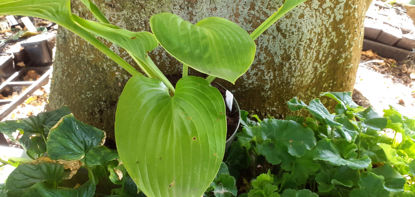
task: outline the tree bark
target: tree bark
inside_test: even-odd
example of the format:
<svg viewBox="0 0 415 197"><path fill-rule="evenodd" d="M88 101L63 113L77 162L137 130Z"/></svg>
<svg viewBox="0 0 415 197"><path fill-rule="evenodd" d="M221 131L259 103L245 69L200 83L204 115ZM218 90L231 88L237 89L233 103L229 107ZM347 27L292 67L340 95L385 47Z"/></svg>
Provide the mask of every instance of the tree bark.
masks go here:
<svg viewBox="0 0 415 197"><path fill-rule="evenodd" d="M354 83L362 46L364 17L371 0L309 0L290 13L267 31L256 41L258 45L256 59L250 70L233 85L226 84L235 94L241 108L262 115L272 115L276 117L282 117L289 112L285 102L295 96L307 101L325 91L352 91ZM109 132L110 138L113 130L114 114L118 97L129 76L111 61L84 41L66 30L60 29L58 34L56 59L54 69L49 107L53 109L65 105L69 106L77 118L92 124ZM105 11L105 15L115 24L133 31L149 30L149 16L161 12L172 12L194 23L207 16L218 16L226 18L237 23L250 33L282 5L283 0L228 0L224 1L212 0L157 0L153 1L139 0L96 0L97 5ZM182 72L178 63L159 48L152 53L153 59L165 74L173 74ZM87 13L86 8L79 3L74 2L73 9L81 16L91 18ZM126 53L115 46L108 45L123 57L127 57Z"/></svg>

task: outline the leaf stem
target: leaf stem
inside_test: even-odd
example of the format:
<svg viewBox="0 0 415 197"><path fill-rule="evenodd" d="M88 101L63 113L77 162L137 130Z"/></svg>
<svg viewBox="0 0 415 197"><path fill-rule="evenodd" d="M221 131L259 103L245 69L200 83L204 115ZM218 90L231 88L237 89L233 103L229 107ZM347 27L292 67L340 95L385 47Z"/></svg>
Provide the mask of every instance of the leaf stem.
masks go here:
<svg viewBox="0 0 415 197"><path fill-rule="evenodd" d="M283 16L279 14L279 10L280 11L282 7L272 15L268 18L258 27L250 34L250 37L254 40L255 40L264 32L271 26L280 18Z"/></svg>
<svg viewBox="0 0 415 197"><path fill-rule="evenodd" d="M209 84L213 82L213 81L217 78L213 76L209 76L205 79L207 80Z"/></svg>
<svg viewBox="0 0 415 197"><path fill-rule="evenodd" d="M91 180L94 185L96 185L96 182L95 177L93 173L92 169L87 166L86 167L88 171L88 176L90 180Z"/></svg>
<svg viewBox="0 0 415 197"><path fill-rule="evenodd" d="M99 50L129 73L133 76L139 75L143 75L141 73L137 71L134 67L127 62L118 55L111 50L110 49L91 34L85 30L83 29L82 25L80 25L72 21L76 21L78 17L76 15L72 15L70 21L71 19L72 24L68 25L67 25L63 23L58 24L66 28L79 36Z"/></svg>
<svg viewBox="0 0 415 197"><path fill-rule="evenodd" d="M182 77L187 77L188 75L189 66L185 64L183 64L182 73Z"/></svg>
<svg viewBox="0 0 415 197"><path fill-rule="evenodd" d="M250 34L250 37L254 40L255 40L264 32L277 21L287 13L298 5L307 0L292 1L294 0L285 0L284 4L272 15L268 18L257 28Z"/></svg>
<svg viewBox="0 0 415 197"><path fill-rule="evenodd" d="M65 26L65 28L66 28L75 33L82 38L92 45L120 66L130 74L133 76L141 75L143 75L139 72L132 66L112 51L106 46L90 34L78 27Z"/></svg>
<svg viewBox="0 0 415 197"><path fill-rule="evenodd" d="M11 165L9 162L4 160L0 158L0 163L4 164L0 166L8 165Z"/></svg>
<svg viewBox="0 0 415 197"><path fill-rule="evenodd" d="M397 133L398 132L394 131L394 137L392 143L392 147L395 147L395 143L397 135Z"/></svg>

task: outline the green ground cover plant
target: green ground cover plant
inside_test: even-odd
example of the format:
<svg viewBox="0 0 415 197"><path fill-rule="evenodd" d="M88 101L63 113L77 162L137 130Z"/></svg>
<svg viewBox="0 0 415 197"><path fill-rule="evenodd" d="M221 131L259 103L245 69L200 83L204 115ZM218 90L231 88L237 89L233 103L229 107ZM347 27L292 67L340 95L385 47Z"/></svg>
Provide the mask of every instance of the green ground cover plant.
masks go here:
<svg viewBox="0 0 415 197"><path fill-rule="evenodd" d="M230 172L220 172L211 188L214 192L209 196L235 196L235 190L237 185L240 196L257 197L280 196L350 196L354 197L367 196L415 196L414 174L415 166L415 120L403 116L393 108L384 111L384 116L380 117L370 108L364 108L354 103L350 93L328 92L321 95L333 99L337 102L335 113L330 113L319 99L312 100L308 105L296 98L291 99L287 104L292 111L302 111L308 114L304 116L288 116L286 120L270 119L259 120L258 118L251 120L246 112L242 115L244 128L237 136L237 141L233 143L225 160Z"/></svg>

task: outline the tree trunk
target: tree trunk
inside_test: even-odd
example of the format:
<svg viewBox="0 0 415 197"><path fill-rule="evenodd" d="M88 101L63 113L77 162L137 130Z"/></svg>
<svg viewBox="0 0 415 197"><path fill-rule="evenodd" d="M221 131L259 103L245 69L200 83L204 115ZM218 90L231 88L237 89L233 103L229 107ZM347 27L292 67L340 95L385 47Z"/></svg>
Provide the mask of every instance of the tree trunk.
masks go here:
<svg viewBox="0 0 415 197"><path fill-rule="evenodd" d="M258 48L255 62L251 68L234 86L226 84L235 94L242 108L263 115L267 114L282 118L288 112L286 101L295 96L307 101L325 91L352 91L362 45L364 16L371 0L333 0L329 1L313 0L308 0L285 17L267 31L257 40ZM66 30L60 29L58 34L56 62L54 68L49 108L53 109L67 104L78 118L110 132L110 137L113 130L114 114L118 97L129 76L111 61L84 41ZM157 0L153 1L137 0L96 0L97 6L104 10L107 17L115 24L133 31L149 30L149 16L161 12L172 12L181 16L185 19L196 22L205 17L212 16L224 17L239 24L250 33L282 5L283 0L228 0L224 1L210 0L201 1L195 0ZM175 60L171 58L159 48L151 54L153 59L166 74L179 73L181 68ZM74 2L73 8L80 16L84 16L87 11L80 3ZM112 45L113 50L126 57L126 53Z"/></svg>

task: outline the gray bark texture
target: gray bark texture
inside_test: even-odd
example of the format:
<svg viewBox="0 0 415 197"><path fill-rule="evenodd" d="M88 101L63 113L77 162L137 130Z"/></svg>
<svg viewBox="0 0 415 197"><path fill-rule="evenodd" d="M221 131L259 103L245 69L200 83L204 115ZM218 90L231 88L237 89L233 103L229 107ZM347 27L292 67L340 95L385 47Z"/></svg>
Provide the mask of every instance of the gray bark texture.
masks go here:
<svg viewBox="0 0 415 197"><path fill-rule="evenodd" d="M295 96L307 101L325 91L352 91L362 46L364 16L371 0L309 0L295 9L257 39L257 49L256 59L250 70L233 85L224 83L234 93L242 108L261 115L271 115L275 117L282 117L288 113L286 101ZM129 76L111 61L80 38L61 28L58 33L56 58L53 74L49 108L54 109L67 104L77 118L107 131L112 140L115 111L118 97ZM149 16L161 12L172 12L194 23L205 17L214 16L224 17L239 24L250 33L282 5L283 0L120 0L96 0L95 3L102 9L113 24L135 31L149 30ZM181 72L181 66L160 48L150 54L156 63L165 74L176 74ZM74 12L84 17L91 18L86 8L77 1L72 3ZM108 44L112 49L131 62L126 53L115 46Z"/></svg>

